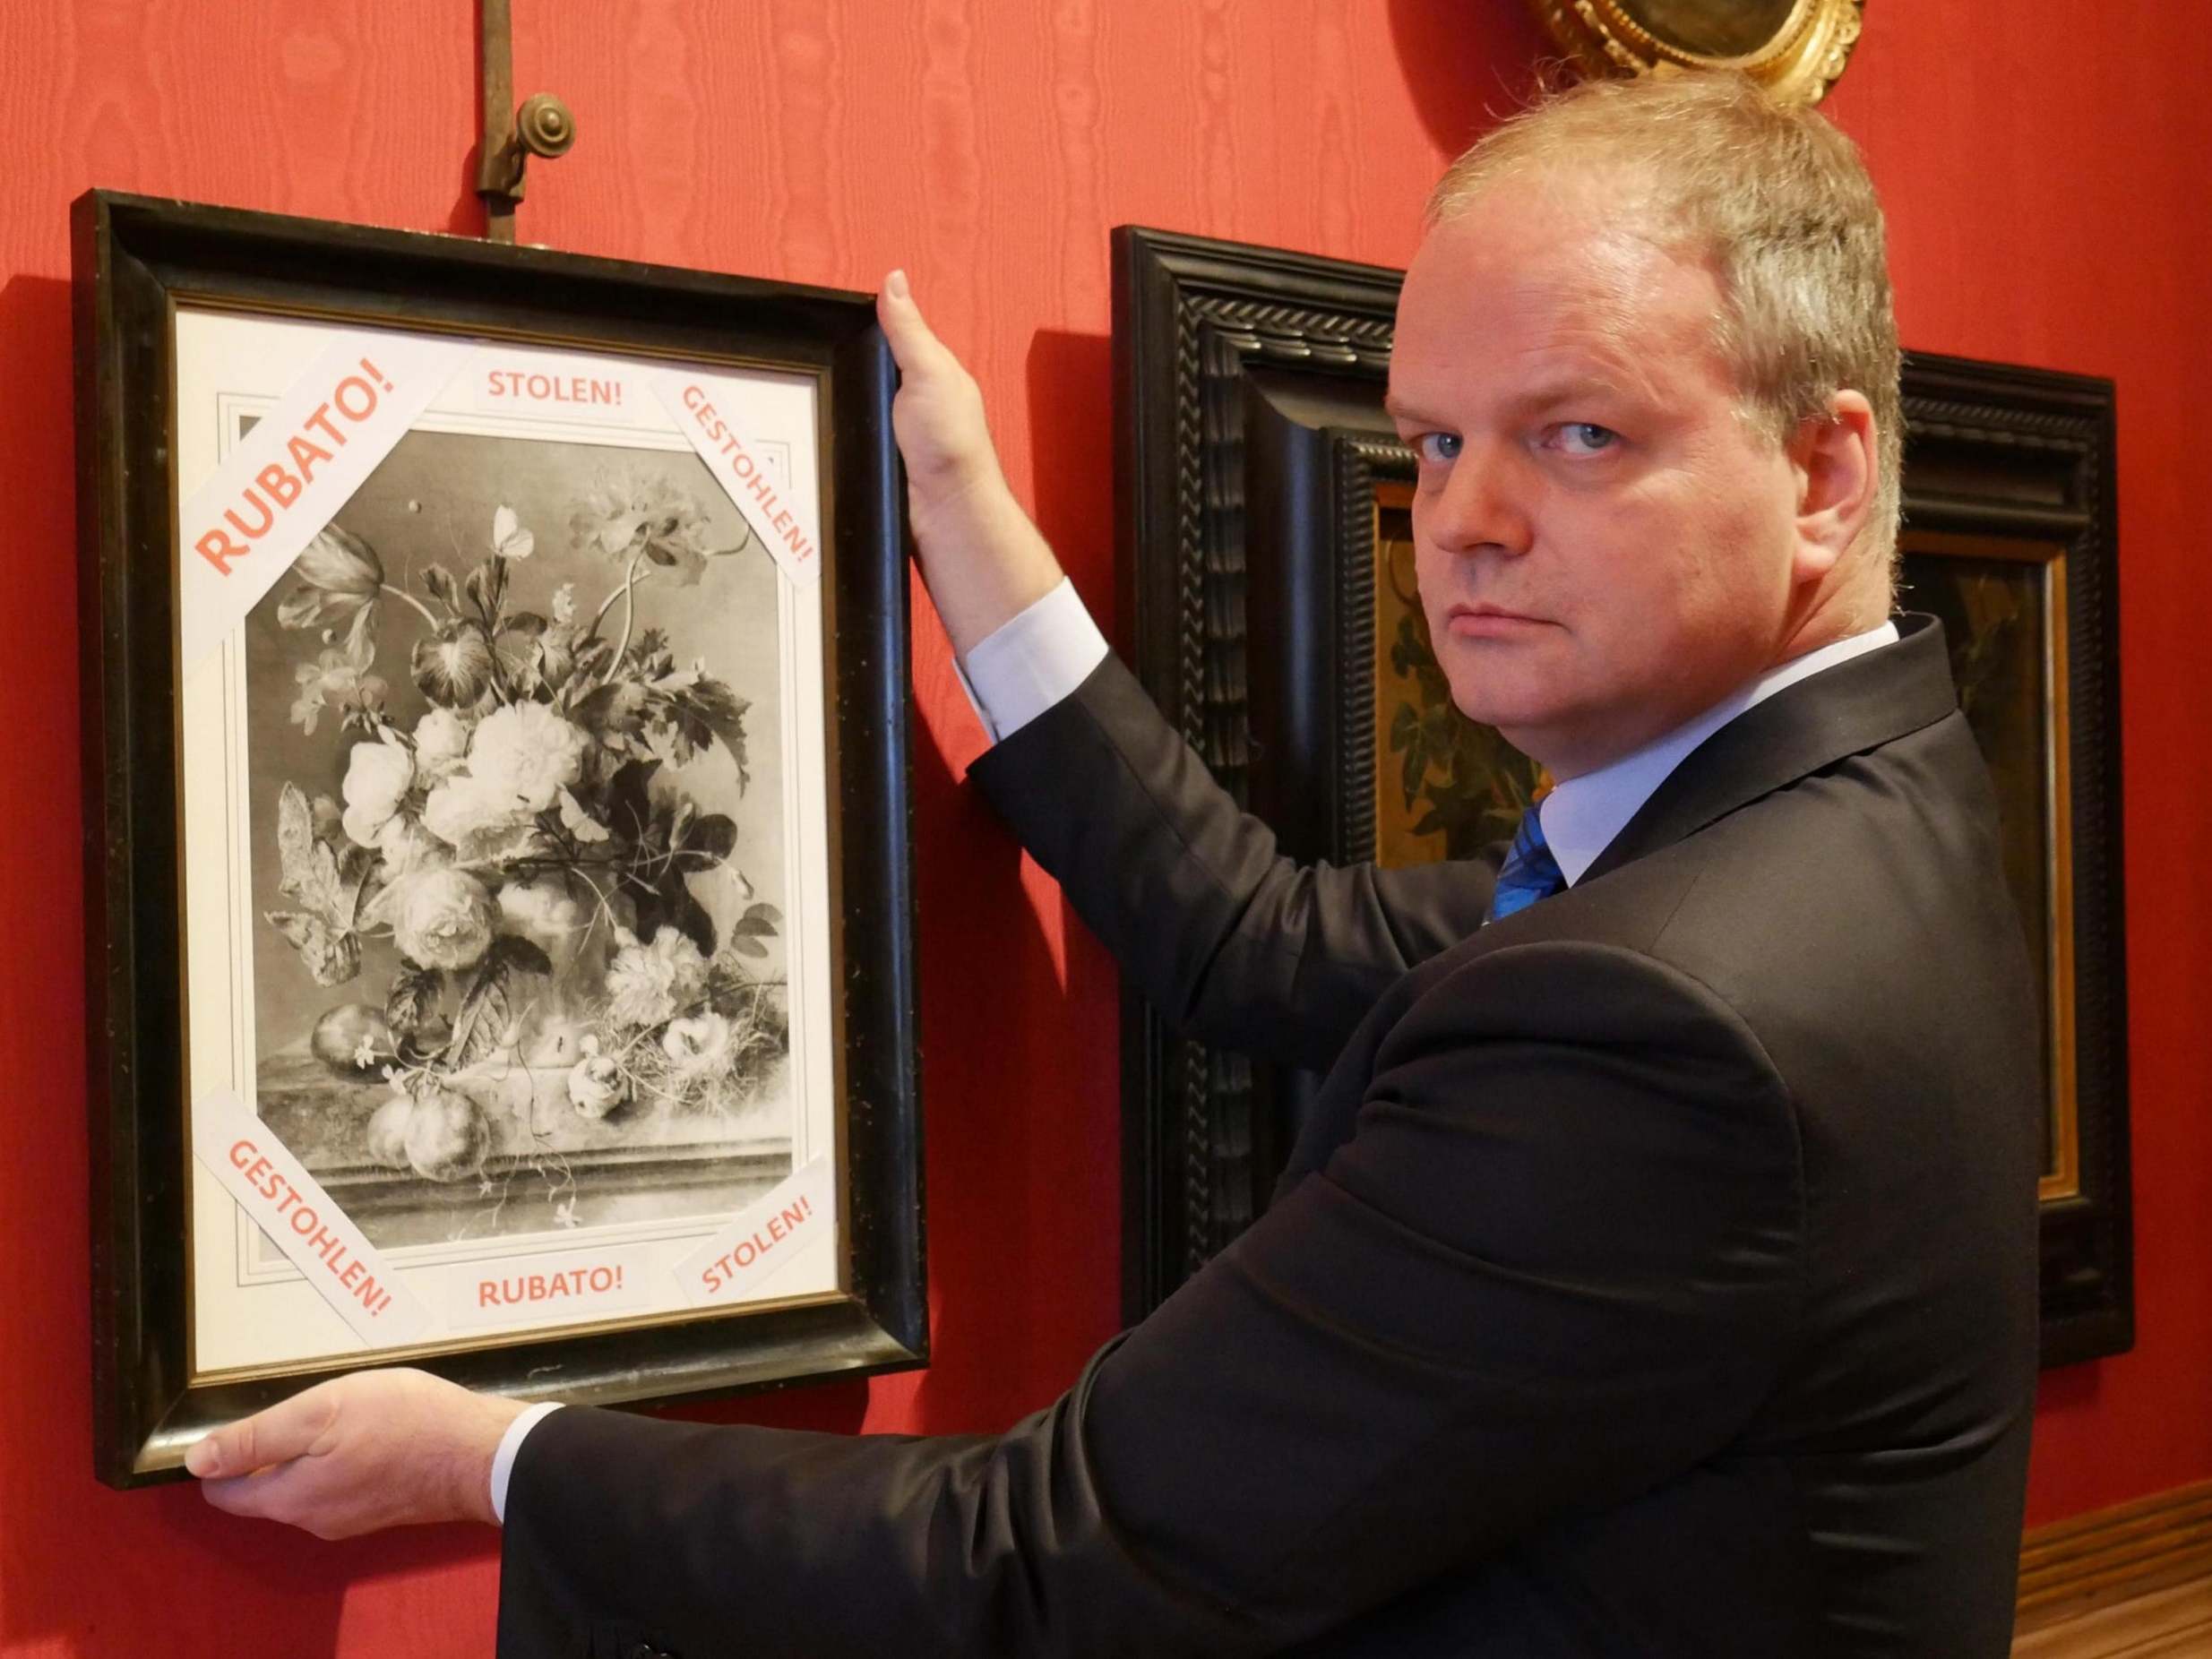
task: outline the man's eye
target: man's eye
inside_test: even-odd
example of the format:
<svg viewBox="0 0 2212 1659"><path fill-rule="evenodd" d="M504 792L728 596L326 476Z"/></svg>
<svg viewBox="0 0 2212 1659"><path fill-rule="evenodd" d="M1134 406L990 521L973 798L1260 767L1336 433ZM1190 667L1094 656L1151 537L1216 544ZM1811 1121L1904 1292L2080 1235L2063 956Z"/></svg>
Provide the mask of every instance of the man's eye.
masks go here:
<svg viewBox="0 0 2212 1659"><path fill-rule="evenodd" d="M1595 423L1575 422L1564 424L1554 430L1558 445L1569 454L1586 455L1596 454L1617 446L1620 442L1619 434Z"/></svg>
<svg viewBox="0 0 2212 1659"><path fill-rule="evenodd" d="M1455 460L1461 451L1462 441L1457 434L1433 432L1423 434L1414 441L1413 447L1420 462L1433 464L1444 464Z"/></svg>

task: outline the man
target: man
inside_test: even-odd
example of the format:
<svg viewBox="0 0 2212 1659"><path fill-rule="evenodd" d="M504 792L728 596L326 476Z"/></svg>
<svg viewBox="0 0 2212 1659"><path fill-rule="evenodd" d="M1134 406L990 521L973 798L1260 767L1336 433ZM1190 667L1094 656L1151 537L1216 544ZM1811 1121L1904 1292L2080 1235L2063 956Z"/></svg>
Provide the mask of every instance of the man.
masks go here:
<svg viewBox="0 0 2212 1659"><path fill-rule="evenodd" d="M1201 1033L1335 1066L1272 1207L1221 1259L1093 1361L1069 1396L1004 1436L897 1441L679 1425L569 1408L536 1420L407 1373L331 1384L218 1436L194 1456L216 1502L335 1532L489 1510L495 1447L506 1468L503 1654L1006 1655L1996 1655L2007 1648L2035 1362L2036 1028L2026 951L1999 879L1993 803L1928 619L1888 622L1898 485L1897 356L1876 205L1850 146L1814 116L1777 112L1744 82L1686 79L1582 88L1488 138L1447 175L1401 299L1389 405L1421 466L1413 516L1424 606L1457 703L1545 764L1560 783L1496 869L1295 870L1212 784L1099 644L999 475L974 388L891 279L881 311L905 377L896 412L925 576L1000 744L975 769L994 802L1159 1002Z"/></svg>

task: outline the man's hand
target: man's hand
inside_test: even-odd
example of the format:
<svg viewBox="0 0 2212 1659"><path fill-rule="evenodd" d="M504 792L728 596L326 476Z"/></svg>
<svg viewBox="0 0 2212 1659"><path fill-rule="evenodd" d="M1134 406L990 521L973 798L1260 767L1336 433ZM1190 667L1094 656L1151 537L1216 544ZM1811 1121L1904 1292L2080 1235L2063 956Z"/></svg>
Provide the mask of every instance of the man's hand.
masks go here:
<svg viewBox="0 0 2212 1659"><path fill-rule="evenodd" d="M1008 487L990 435L979 390L960 361L932 332L914 302L902 271L888 275L877 300L878 317L902 376L892 410L894 431L908 472L909 518L924 579L958 654L964 656L987 635L1058 585L1063 577L1057 561Z"/></svg>
<svg viewBox="0 0 2212 1659"><path fill-rule="evenodd" d="M478 1395L419 1371L389 1370L356 1374L316 1386L273 1407L214 1432L189 1449L185 1466L201 1478L207 1500L228 1512L283 1521L329 1540L400 1525L465 1519L495 1522L488 1482L494 1457L507 1428L527 1407L515 1402Z"/></svg>

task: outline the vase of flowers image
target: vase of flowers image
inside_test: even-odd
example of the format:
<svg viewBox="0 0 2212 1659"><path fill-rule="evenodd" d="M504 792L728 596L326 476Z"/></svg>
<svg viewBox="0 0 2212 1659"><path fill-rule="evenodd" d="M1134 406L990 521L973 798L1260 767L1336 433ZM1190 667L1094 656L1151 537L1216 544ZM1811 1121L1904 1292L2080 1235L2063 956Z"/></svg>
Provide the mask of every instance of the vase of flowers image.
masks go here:
<svg viewBox="0 0 2212 1659"><path fill-rule="evenodd" d="M712 562L748 550L749 536L717 536L694 498L664 478L642 472L602 478L572 503L570 541L606 579L598 592L538 580L538 605L519 599L538 537L511 505L496 507L474 560L417 562L400 578L377 546L333 520L293 565L275 613L280 628L304 637L289 718L305 735L335 744L335 793L286 777L276 793L274 838L285 907L264 912L314 986L331 993L306 1046L331 1082L383 1091L364 1130L372 1160L436 1182L486 1181L504 1163L558 1161L563 1139L604 1144L633 1125L736 1113L759 1096L788 1049L784 981L768 970L784 919L773 905L754 900L732 816L702 806L694 769L718 750L734 765L739 795L747 788L747 704L707 660L679 661L664 632L640 621L639 591L694 586ZM425 701L402 715L392 684L403 674Z"/></svg>

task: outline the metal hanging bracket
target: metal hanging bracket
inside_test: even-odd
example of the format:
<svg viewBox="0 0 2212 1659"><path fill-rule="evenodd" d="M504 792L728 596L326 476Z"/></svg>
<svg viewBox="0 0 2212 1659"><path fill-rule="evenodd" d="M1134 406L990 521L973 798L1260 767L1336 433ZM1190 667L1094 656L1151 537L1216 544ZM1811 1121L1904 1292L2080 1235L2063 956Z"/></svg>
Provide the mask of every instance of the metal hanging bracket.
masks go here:
<svg viewBox="0 0 2212 1659"><path fill-rule="evenodd" d="M486 236L494 242L514 243L516 207L525 194L525 168L530 154L550 159L567 152L575 140L574 118L562 99L547 92L532 95L517 108L514 104L510 0L478 0L481 35L482 114L477 192L486 204Z"/></svg>

